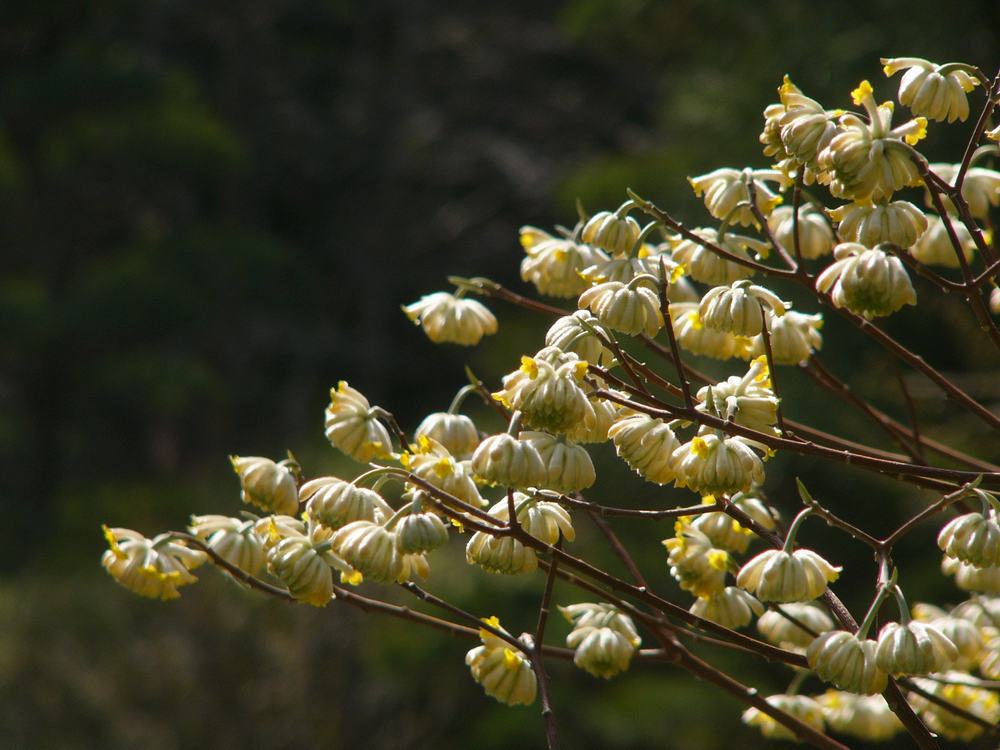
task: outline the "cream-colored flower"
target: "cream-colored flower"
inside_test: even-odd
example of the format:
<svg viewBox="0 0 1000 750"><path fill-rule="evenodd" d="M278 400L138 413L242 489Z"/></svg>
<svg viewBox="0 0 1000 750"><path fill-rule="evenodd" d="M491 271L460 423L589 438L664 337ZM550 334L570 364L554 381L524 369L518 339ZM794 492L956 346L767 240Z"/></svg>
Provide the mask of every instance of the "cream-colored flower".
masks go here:
<svg viewBox="0 0 1000 750"><path fill-rule="evenodd" d="M466 559L468 563L478 565L488 572L506 575L515 575L531 573L537 569L537 556L533 550L511 536L496 537L482 532L474 532L466 547Z"/></svg>
<svg viewBox="0 0 1000 750"><path fill-rule="evenodd" d="M737 575L737 585L749 591L754 591L760 600L768 602L801 602L816 599L826 591L829 583L837 580L842 568L831 564L815 552L801 548L791 552L775 549L760 553L745 564Z"/></svg>
<svg viewBox="0 0 1000 750"><path fill-rule="evenodd" d="M480 635L483 645L474 648L468 652L465 659L474 680L482 686L486 694L507 705L529 705L534 702L537 690L537 680L529 659L519 650L500 638L481 628ZM487 620L494 628L501 629L496 617ZM530 642L530 636L522 636L521 641L526 643Z"/></svg>
<svg viewBox="0 0 1000 750"><path fill-rule="evenodd" d="M671 303L669 309L674 332L679 346L690 353L724 360L734 357L744 357L750 340L736 337L724 331L710 329L704 326L699 315L697 303Z"/></svg>
<svg viewBox="0 0 1000 750"><path fill-rule="evenodd" d="M844 241L858 243L867 247L874 247L882 243L891 243L905 249L913 246L929 225L927 218L921 210L908 201L896 201L880 203L872 203L863 201L846 204L829 212L830 216L839 223L838 232Z"/></svg>
<svg viewBox="0 0 1000 750"><path fill-rule="evenodd" d="M648 481L658 484L665 484L676 478L671 457L674 450L680 445L671 427L661 420L644 414L631 414L617 420L608 431L608 435L614 444L617 454L635 471Z"/></svg>
<svg viewBox="0 0 1000 750"><path fill-rule="evenodd" d="M581 234L582 242L607 251L615 255L625 255L630 254L639 237L641 230L639 224L632 217L614 212L602 211L592 216L583 227Z"/></svg>
<svg viewBox="0 0 1000 750"><path fill-rule="evenodd" d="M950 612L951 616L966 620L981 628L1000 628L1000 597L994 597L975 595L958 605ZM951 562L957 564L953 559Z"/></svg>
<svg viewBox="0 0 1000 750"><path fill-rule="evenodd" d="M880 742L890 739L905 728L881 695L861 696L843 691L829 690L815 699L822 709L828 724L833 731L851 736L869 742Z"/></svg>
<svg viewBox="0 0 1000 750"><path fill-rule="evenodd" d="M764 613L764 607L757 599L750 594L737 587L729 586L720 591L705 597L698 597L689 610L693 614L728 628L736 629L749 625L754 615L759 616Z"/></svg>
<svg viewBox="0 0 1000 750"><path fill-rule="evenodd" d="M247 520L217 515L204 516L192 516L189 528L190 532L204 541L206 545L223 559L252 576L258 576L266 563L266 553L263 543L254 530L256 519Z"/></svg>
<svg viewBox="0 0 1000 750"><path fill-rule="evenodd" d="M618 404L609 400L600 398L591 398L591 405L593 409L593 415L587 415L582 422L564 433L566 438L577 443L603 443L608 440L610 428L618 417L620 408Z"/></svg>
<svg viewBox="0 0 1000 750"><path fill-rule="evenodd" d="M208 560L205 552L189 549L182 542L173 540L170 534L164 534L148 539L133 530L122 528L109 528L105 526L102 530L110 548L102 555L102 566L120 585L141 596L165 600L179 598L178 588L196 582L197 578L189 572Z"/></svg>
<svg viewBox="0 0 1000 750"><path fill-rule="evenodd" d="M414 437L419 441L420 437L431 438L443 446L451 455L461 458L469 456L479 444L480 438L479 433L473 421L467 415L444 412L435 412L424 418L415 431Z"/></svg>
<svg viewBox="0 0 1000 750"><path fill-rule="evenodd" d="M520 411L526 424L539 429L555 432L562 432L573 428L586 418L593 408L581 385L588 371L588 363L575 355L550 346L542 349L532 357L522 356L520 368L503 377L503 388L492 396L510 409Z"/></svg>
<svg viewBox="0 0 1000 750"><path fill-rule="evenodd" d="M906 624L892 622L885 625L879 633L876 658L879 668L892 675L919 675L943 671L951 666L958 656L957 648L942 632L932 625L921 622L912 621Z"/></svg>
<svg viewBox="0 0 1000 750"><path fill-rule="evenodd" d="M589 245L579 244L568 238L554 237L539 229L532 227L521 227L521 243L527 256L522 260L520 270L522 280L532 283L540 294L561 298L574 297L584 290L589 284L579 275L582 270L606 258L603 252Z"/></svg>
<svg viewBox="0 0 1000 750"><path fill-rule="evenodd" d="M812 633L821 634L834 629L834 621L824 608L814 602L792 602L781 605L780 609L789 615L794 621L776 610L770 610L762 615L757 622L757 629L769 642L787 649L802 650L808 647L816 637ZM803 625L810 630L802 628L798 623Z"/></svg>
<svg viewBox="0 0 1000 750"><path fill-rule="evenodd" d="M960 267L958 256L942 218L931 214L928 228L910 249L909 253L921 263L955 269ZM950 223L958 241L963 255L967 263L971 263L976 249L976 243L966 226L952 217Z"/></svg>
<svg viewBox="0 0 1000 750"><path fill-rule="evenodd" d="M542 486L547 478L547 470L537 450L531 443L520 440L506 433L485 438L473 454L471 465L472 472L480 480L490 484L520 488Z"/></svg>
<svg viewBox="0 0 1000 750"><path fill-rule="evenodd" d="M896 191L904 187L922 184L920 174L903 142L913 145L926 136L926 119L919 117L893 129L891 125L893 107L889 102L876 106L871 85L864 80L852 93L854 103L865 108L869 117L867 121L852 113L839 117L839 131L818 155L817 159L819 168L828 173L829 189L834 196L858 201L888 199Z"/></svg>
<svg viewBox="0 0 1000 750"><path fill-rule="evenodd" d="M432 438L420 436L415 445L411 445L409 450L403 453L400 458L400 463L418 477L441 490L473 506L481 507L487 504L480 494L472 475L470 464L455 459L445 447Z"/></svg>
<svg viewBox="0 0 1000 750"><path fill-rule="evenodd" d="M944 575L954 575L956 585L966 591L995 595L1000 593L1000 566L980 567L969 565L951 557L945 556L942 561L941 569Z"/></svg>
<svg viewBox="0 0 1000 750"><path fill-rule="evenodd" d="M827 219L809 203L800 207L798 213L799 253L803 259L816 259L831 253L835 242L835 237ZM774 210L768 220L768 225L776 241L793 254L795 225L792 206L783 206Z"/></svg>
<svg viewBox="0 0 1000 750"><path fill-rule="evenodd" d="M308 531L305 521L286 515L271 515L254 521L253 531L261 542L264 548L268 552L281 541L286 538L307 535Z"/></svg>
<svg viewBox="0 0 1000 750"><path fill-rule="evenodd" d="M676 535L662 542L668 551L668 562L671 574L678 582L681 588L699 597L708 597L722 592L725 587L725 577L731 566L732 558L726 550L715 548L710 539L706 535L680 518L675 525Z"/></svg>
<svg viewBox="0 0 1000 750"><path fill-rule="evenodd" d="M378 493L335 477L321 477L303 484L300 493L310 518L332 529L336 529L351 522L359 520L380 521L391 516L393 511Z"/></svg>
<svg viewBox="0 0 1000 750"><path fill-rule="evenodd" d="M471 564L477 564L489 572L511 575L533 572L537 567L536 552L511 536L495 536L482 532L475 532L466 547L466 559ZM555 544L562 535L569 542L575 540L575 533L569 513L557 503L529 497L519 492L514 492L514 502L518 521L525 532L547 544ZM506 524L509 518L508 500L504 498L488 510L490 515Z"/></svg>
<svg viewBox="0 0 1000 750"><path fill-rule="evenodd" d="M520 438L533 444L537 450L546 468L547 474L546 480L539 486L562 493L573 493L591 486L596 479L595 469L588 453L585 449L562 437L556 437L547 433L526 431L521 433Z"/></svg>
<svg viewBox="0 0 1000 750"><path fill-rule="evenodd" d="M777 365L797 365L809 359L814 351L819 350L822 346L822 336L820 332L824 321L821 313L810 315L790 310L780 317L769 315L768 320L773 361ZM766 350L762 335L757 335L752 341L748 354L755 358L766 355Z"/></svg>
<svg viewBox="0 0 1000 750"><path fill-rule="evenodd" d="M349 386L346 381L341 381L330 392L331 401L325 413L325 434L331 444L349 456L362 463L368 463L374 458L388 457L392 449L391 439L386 428L377 418L377 412L360 392Z"/></svg>
<svg viewBox="0 0 1000 750"><path fill-rule="evenodd" d="M332 548L338 554L353 568L361 573L365 578L382 583L390 583L403 579L403 562L400 555L397 551L395 533L376 523L368 521L354 521L338 529L332 538Z"/></svg>
<svg viewBox="0 0 1000 750"><path fill-rule="evenodd" d="M916 294L905 268L899 258L888 255L880 249L869 249L856 243L842 243L836 247L834 254L836 260L821 273L816 281L816 288L821 292L829 292L834 305L868 318L889 315L904 306L916 304Z"/></svg>
<svg viewBox="0 0 1000 750"><path fill-rule="evenodd" d="M996 692L960 683L965 676L961 673L947 672L938 676L948 681L942 682L935 680L918 678L914 680L922 689L953 705L977 716L987 724L994 725L1000 720L1000 696ZM917 694L910 694L909 700L920 713L921 717L932 731L948 739L969 742L982 734L984 729L981 725L970 721Z"/></svg>
<svg viewBox="0 0 1000 750"><path fill-rule="evenodd" d="M241 495L243 502L254 505L269 513L286 514L295 514L298 510L299 500L295 476L284 462L278 463L264 457L247 457L231 456L230 460L234 470L239 475L242 490Z"/></svg>
<svg viewBox="0 0 1000 750"><path fill-rule="evenodd" d="M798 163L806 166L806 184L810 184L816 177L816 161L818 153L822 151L839 130L837 119L843 112L825 110L820 103L803 94L786 76L778 92L784 111L778 119L779 135L785 153Z"/></svg>
<svg viewBox="0 0 1000 750"><path fill-rule="evenodd" d="M965 173L961 193L966 202L973 217L983 220L989 219L990 208L1000 205L1000 171L978 167L971 167ZM956 164L938 163L930 165L931 171L946 182L953 185L957 177L960 165ZM956 208L948 196L942 194L941 199L948 213L954 215L958 213ZM935 208L930 192L925 189L925 202L928 208Z"/></svg>
<svg viewBox="0 0 1000 750"><path fill-rule="evenodd" d="M760 356L753 360L747 374L743 376L731 376L725 381L700 388L696 395L698 410L726 419L731 419L737 424L760 432L774 433L777 416L778 401L771 387L770 377L765 356Z"/></svg>
<svg viewBox="0 0 1000 750"><path fill-rule="evenodd" d="M268 551L268 564L270 572L284 584L295 599L319 607L325 606L333 597L333 587L332 568L337 568L348 581L354 572L348 564L329 549L329 543L310 532L309 535L285 537Z"/></svg>
<svg viewBox="0 0 1000 750"><path fill-rule="evenodd" d="M823 712L819 704L811 698L800 695L771 695L765 699L768 704L795 717L819 732L823 732L825 727ZM776 739L797 740L796 735L789 729L755 707L751 707L742 714L743 723L757 728L763 736L769 739Z"/></svg>
<svg viewBox="0 0 1000 750"><path fill-rule="evenodd" d="M986 643L981 642L980 648L977 656L978 666L981 673L986 679L995 680L1000 679L1000 634L996 634L998 630L994 629L990 632L994 634ZM963 667L961 660L955 667ZM958 622L965 622L956 618L950 618ZM971 665L966 664L964 668L969 669ZM962 647L956 642L957 646L961 651ZM971 627L976 628L970 623L965 623Z"/></svg>
<svg viewBox="0 0 1000 750"><path fill-rule="evenodd" d="M664 324L655 278L650 275L641 275L626 284L619 282L607 282L593 286L581 294L578 303L581 308L589 308L602 324L613 330L629 335L644 333L652 338Z"/></svg>
<svg viewBox="0 0 1000 750"><path fill-rule="evenodd" d="M789 306L770 290L744 279L727 286L717 286L708 291L701 300L698 310L702 324L710 328L727 332L736 336L752 337L762 333L765 312L769 311L778 317L783 316Z"/></svg>
<svg viewBox="0 0 1000 750"><path fill-rule="evenodd" d="M898 97L900 103L910 108L915 115L922 115L936 121L965 121L969 114L969 104L967 96L980 81L966 70L952 65L937 65L921 58L881 58L885 75L890 77L900 70L906 70L900 82Z"/></svg>
<svg viewBox="0 0 1000 750"><path fill-rule="evenodd" d="M977 512L964 514L953 519L944 526L938 536L937 542L940 549L947 555L968 564L981 568L991 567L1000 565L1000 525L997 521L996 513L991 511L988 516Z"/></svg>
<svg viewBox="0 0 1000 750"><path fill-rule="evenodd" d="M559 607L564 617L574 626L566 640L567 646L575 650L574 663L593 676L608 679L628 669L635 652L642 643L631 619L611 604L588 604Z"/></svg>
<svg viewBox="0 0 1000 750"><path fill-rule="evenodd" d="M418 301L402 307L403 311L414 324L420 326L429 339L435 343L452 343L465 346L477 345L484 336L497 333L498 325L495 316L480 302L445 292L436 292L424 296Z"/></svg>
<svg viewBox="0 0 1000 750"><path fill-rule="evenodd" d="M765 218L782 202L782 197L768 187L767 182L786 183L786 178L782 173L775 170L762 170L721 168L708 173L688 180L697 197L704 197L705 205L711 215L720 221L747 226L757 226L758 222L751 209L748 182L752 180L755 188L756 196L755 206Z"/></svg>
<svg viewBox="0 0 1000 750"><path fill-rule="evenodd" d="M705 534L711 541L713 546L733 552L742 553L748 548L753 532L722 511L716 511L699 514L689 520L690 526ZM712 496L707 496L702 500L710 505L716 502Z"/></svg>
<svg viewBox="0 0 1000 750"><path fill-rule="evenodd" d="M448 530L444 523L437 514L428 512L415 512L404 516L397 521L394 528L396 549L400 554L405 555L432 551L446 544L448 540Z"/></svg>
<svg viewBox="0 0 1000 750"><path fill-rule="evenodd" d="M956 646L958 654L954 667L958 669L970 669L978 663L983 653L984 643L983 631L971 621L954 616L935 606L923 603L916 603L912 608L913 619L932 624Z"/></svg>
<svg viewBox="0 0 1000 750"><path fill-rule="evenodd" d="M560 318L549 328L545 338L546 347L555 347L563 351L577 355L581 360L607 367L614 363L614 355L603 343L595 331L610 339L610 335L598 319L587 310L579 310L572 314Z"/></svg>
<svg viewBox="0 0 1000 750"><path fill-rule="evenodd" d="M868 695L878 694L885 690L889 676L877 666L875 657L876 642L870 639L860 639L854 634L839 630L822 633L807 648L806 655L810 667L821 679L847 691Z"/></svg>
<svg viewBox="0 0 1000 750"><path fill-rule="evenodd" d="M730 260L718 254L701 243L685 238L678 237L672 240L672 257L675 262L682 264L691 278L702 283L714 285L725 285L754 275L754 269ZM721 239L716 229L710 228L697 228L691 233L708 243L719 247L730 255L749 260L750 249L764 257L769 251L769 245L761 240L728 232Z"/></svg>
<svg viewBox="0 0 1000 750"><path fill-rule="evenodd" d="M764 477L763 463L753 448L766 452L766 448L755 441L738 436L733 437L721 436L715 432L709 431L676 448L671 456L676 474L675 483L677 487L687 487L703 495L729 494L738 491L749 491L752 485L763 485Z"/></svg>

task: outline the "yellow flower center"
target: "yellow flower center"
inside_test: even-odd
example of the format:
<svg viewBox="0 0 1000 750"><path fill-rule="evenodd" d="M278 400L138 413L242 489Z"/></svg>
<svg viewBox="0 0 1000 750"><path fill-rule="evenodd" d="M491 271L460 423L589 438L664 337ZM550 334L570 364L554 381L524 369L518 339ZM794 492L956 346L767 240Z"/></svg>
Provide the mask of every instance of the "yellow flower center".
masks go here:
<svg viewBox="0 0 1000 750"><path fill-rule="evenodd" d="M705 459L709 454L709 446L703 438L696 436L691 440L690 447L690 452L699 458Z"/></svg>

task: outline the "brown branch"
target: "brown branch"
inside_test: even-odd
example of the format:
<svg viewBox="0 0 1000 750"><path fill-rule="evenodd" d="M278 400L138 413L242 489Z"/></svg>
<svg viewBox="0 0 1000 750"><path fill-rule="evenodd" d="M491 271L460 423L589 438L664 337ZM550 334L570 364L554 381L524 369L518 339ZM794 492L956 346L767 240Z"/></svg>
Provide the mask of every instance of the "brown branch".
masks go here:
<svg viewBox="0 0 1000 750"><path fill-rule="evenodd" d="M556 718L551 701L549 678L542 659L544 637L558 564L553 560L547 573L545 586L539 610L532 655L532 664L538 681L548 750L556 750L559 746Z"/></svg>

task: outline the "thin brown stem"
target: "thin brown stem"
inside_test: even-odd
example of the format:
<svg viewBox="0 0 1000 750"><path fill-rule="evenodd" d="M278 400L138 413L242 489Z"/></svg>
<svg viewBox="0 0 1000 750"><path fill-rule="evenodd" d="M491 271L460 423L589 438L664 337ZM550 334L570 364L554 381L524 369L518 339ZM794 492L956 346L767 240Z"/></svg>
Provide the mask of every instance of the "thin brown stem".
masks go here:
<svg viewBox="0 0 1000 750"><path fill-rule="evenodd" d="M534 646L532 654L532 665L538 681L548 750L556 750L559 746L556 718L552 704L551 699L549 678L542 659L544 637L558 565L554 560L549 566L542 598L540 605L534 640Z"/></svg>
<svg viewBox="0 0 1000 750"><path fill-rule="evenodd" d="M777 402L776 407L776 422L779 433L784 435L786 431L784 424L780 393L778 383L771 342L767 313L763 305L760 305L760 310L762 322L762 329L761 333L763 342L771 387Z"/></svg>
<svg viewBox="0 0 1000 750"><path fill-rule="evenodd" d="M686 407L690 409L694 407L690 386L680 354L679 348L674 330L669 308L670 306L665 264L661 257L660 266L660 306L675 367L677 371L681 391Z"/></svg>
<svg viewBox="0 0 1000 750"><path fill-rule="evenodd" d="M910 428L910 432L913 438L915 451L919 460L923 463L927 462L922 450L922 443L918 419L915 405L905 381L901 369L896 361L893 359L893 367L906 407L909 416Z"/></svg>

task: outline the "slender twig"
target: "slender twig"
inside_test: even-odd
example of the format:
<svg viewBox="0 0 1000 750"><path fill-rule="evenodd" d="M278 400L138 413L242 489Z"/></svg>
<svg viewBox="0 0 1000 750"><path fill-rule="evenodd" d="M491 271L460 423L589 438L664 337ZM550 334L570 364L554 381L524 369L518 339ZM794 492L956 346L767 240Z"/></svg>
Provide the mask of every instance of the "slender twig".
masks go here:
<svg viewBox="0 0 1000 750"><path fill-rule="evenodd" d="M532 665L536 674L539 687L546 738L549 750L556 750L559 746L556 718L551 700L549 678L545 668L542 656L543 642L558 565L554 560L550 565L546 578L542 599L540 604L532 654Z"/></svg>
<svg viewBox="0 0 1000 750"><path fill-rule="evenodd" d="M887 537L879 542L883 548L890 548L911 529L926 519L942 511L950 505L971 494L977 483L970 482L957 490L944 496L905 522Z"/></svg>
<svg viewBox="0 0 1000 750"><path fill-rule="evenodd" d="M660 306L675 367L677 371L681 391L686 407L690 409L695 408L690 387L681 358L671 315L665 263L661 257L660 264L660 273L661 277L660 290Z"/></svg>
<svg viewBox="0 0 1000 750"><path fill-rule="evenodd" d="M796 478L800 497L805 505L813 510L814 514L824 520L829 526L839 528L845 531L851 536L878 551L883 547L882 543L872 535L834 514L815 500L800 480Z"/></svg>
<svg viewBox="0 0 1000 750"><path fill-rule="evenodd" d="M914 449L918 457L922 463L927 463L926 459L923 453L920 433L919 422L914 402L906 385L901 369L896 361L892 360L893 367L906 407L909 416L910 430L914 440Z"/></svg>
<svg viewBox="0 0 1000 750"><path fill-rule="evenodd" d="M785 263L794 273L798 274L799 265L787 251L785 247L774 237L769 224L757 205L757 189L755 181L751 175L744 175L744 181L747 187L749 202L749 208L759 225L760 229Z"/></svg>
<svg viewBox="0 0 1000 750"><path fill-rule="evenodd" d="M924 689L908 678L899 678L898 681L903 687L955 715L986 730L990 734L1000 733L1000 728L996 723L988 721L979 716L960 707Z"/></svg>
<svg viewBox="0 0 1000 750"><path fill-rule="evenodd" d="M760 305L760 311L762 322L762 329L761 334L764 346L766 360L768 368L768 372L771 388L776 400L776 422L779 433L783 436L786 432L783 419L783 412L781 402L781 397L778 384L769 328L767 313L763 305Z"/></svg>
<svg viewBox="0 0 1000 750"><path fill-rule="evenodd" d="M648 589L648 583L631 555L605 519L592 510L588 513L591 519L605 537L612 549L626 567L633 579L641 588Z"/></svg>

